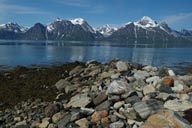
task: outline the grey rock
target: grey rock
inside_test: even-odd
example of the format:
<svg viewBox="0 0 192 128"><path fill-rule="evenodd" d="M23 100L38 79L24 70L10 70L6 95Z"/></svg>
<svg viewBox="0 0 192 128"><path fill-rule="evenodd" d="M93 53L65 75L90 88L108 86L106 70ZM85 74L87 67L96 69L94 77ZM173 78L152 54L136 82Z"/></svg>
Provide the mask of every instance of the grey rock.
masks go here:
<svg viewBox="0 0 192 128"><path fill-rule="evenodd" d="M71 84L71 83L63 79L59 80L55 85L55 87L58 89L56 90L62 91L66 86L70 86Z"/></svg>
<svg viewBox="0 0 192 128"><path fill-rule="evenodd" d="M135 110L139 115L142 119L145 119L149 116L155 113L161 109L163 108L163 103L159 101L151 99L150 100L138 102L133 105L133 107Z"/></svg>
<svg viewBox="0 0 192 128"><path fill-rule="evenodd" d="M85 107L91 102L91 98L86 95L88 94L78 94L76 95L69 100L71 101L67 104L70 105L73 107Z"/></svg>
<svg viewBox="0 0 192 128"><path fill-rule="evenodd" d="M93 99L93 103L96 105L100 104L101 103L107 99L107 96L105 91L104 91L100 93L99 93L97 97Z"/></svg>
<svg viewBox="0 0 192 128"><path fill-rule="evenodd" d="M138 80L133 83L132 82L132 86L135 90L139 91L142 91L145 86L146 86L146 84L143 79L138 79Z"/></svg>
<svg viewBox="0 0 192 128"><path fill-rule="evenodd" d="M150 77L146 79L146 82L150 84L151 82L151 84L160 82L160 77L158 76L152 76L154 77Z"/></svg>
<svg viewBox="0 0 192 128"><path fill-rule="evenodd" d="M83 114L88 116L95 112L95 110L90 108L84 108L82 106L80 112Z"/></svg>
<svg viewBox="0 0 192 128"><path fill-rule="evenodd" d="M62 112L59 112L55 114L52 116L52 122L55 123L56 123L60 120L65 117L66 113Z"/></svg>
<svg viewBox="0 0 192 128"><path fill-rule="evenodd" d="M82 118L82 119L75 121L75 125L76 124L81 128L88 128L89 124L89 122L86 118Z"/></svg>
<svg viewBox="0 0 192 128"><path fill-rule="evenodd" d="M160 85L158 89L160 92L171 93L173 93L172 88L170 86L164 85Z"/></svg>
<svg viewBox="0 0 192 128"><path fill-rule="evenodd" d="M70 121L71 117L71 114L67 114L66 116L57 123L58 128L65 128Z"/></svg>
<svg viewBox="0 0 192 128"><path fill-rule="evenodd" d="M128 69L128 64L122 61L118 61L116 64L116 66L117 70L122 71L127 71Z"/></svg>
<svg viewBox="0 0 192 128"><path fill-rule="evenodd" d="M150 75L147 71L143 71L139 70L134 73L134 77L138 80L140 79L144 80L146 78L150 76Z"/></svg>
<svg viewBox="0 0 192 128"><path fill-rule="evenodd" d="M121 97L118 95L109 95L108 98L108 100L112 102L116 102L120 100Z"/></svg>
<svg viewBox="0 0 192 128"><path fill-rule="evenodd" d="M125 124L124 123L123 121L119 121L117 122L111 123L109 127L110 128L123 128Z"/></svg>
<svg viewBox="0 0 192 128"><path fill-rule="evenodd" d="M125 99L125 103L130 103L132 105L136 103L141 101L139 97L135 95L130 97L129 97Z"/></svg>
<svg viewBox="0 0 192 128"><path fill-rule="evenodd" d="M128 90L129 85L126 81L120 80L113 80L115 81L111 82L106 92L108 94L122 94L129 91Z"/></svg>
<svg viewBox="0 0 192 128"><path fill-rule="evenodd" d="M78 112L73 114L72 113L71 120L69 121L73 122L83 117L82 113Z"/></svg>
<svg viewBox="0 0 192 128"><path fill-rule="evenodd" d="M121 108L120 107L119 112L123 115L128 119L137 119L137 115L136 111L132 108Z"/></svg>
<svg viewBox="0 0 192 128"><path fill-rule="evenodd" d="M118 109L122 106L123 106L125 102L123 101L119 101L117 102L113 105L114 109Z"/></svg>
<svg viewBox="0 0 192 128"><path fill-rule="evenodd" d="M173 100L169 100L165 102L164 107L164 108L168 108L169 110L178 111L184 111L189 109L192 108L192 102L186 100L182 101L182 100L175 99Z"/></svg>
<svg viewBox="0 0 192 128"><path fill-rule="evenodd" d="M111 102L107 100L108 101L105 101L99 105L98 106L97 105L95 109L98 111L105 110L109 110L109 108L111 104Z"/></svg>
<svg viewBox="0 0 192 128"><path fill-rule="evenodd" d="M143 89L143 94L146 95L146 94L155 92L155 87L154 86L150 84L150 85L145 86Z"/></svg>

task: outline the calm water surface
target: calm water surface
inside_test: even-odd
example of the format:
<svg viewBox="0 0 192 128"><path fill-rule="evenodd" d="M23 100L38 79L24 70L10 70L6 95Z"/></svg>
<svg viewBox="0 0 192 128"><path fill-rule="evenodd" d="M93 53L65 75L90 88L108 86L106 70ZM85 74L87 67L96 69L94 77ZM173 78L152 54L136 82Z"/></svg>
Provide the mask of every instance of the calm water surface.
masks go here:
<svg viewBox="0 0 192 128"><path fill-rule="evenodd" d="M125 45L113 44L102 42L103 43L91 42L86 43L82 42L74 42L56 43L54 44L41 42L39 43L37 42L33 44L27 43L25 41L21 42L16 41L14 42L10 42L0 41L0 66L4 65L14 67L18 65L22 65L27 66L34 64L46 64L44 65L50 64L67 62L80 61L96 60L100 62L107 62L113 58L119 58L123 60L128 61L137 62L143 64L157 66L174 66L183 63L188 63L192 62L192 48L185 49L187 48L130 48Z"/></svg>

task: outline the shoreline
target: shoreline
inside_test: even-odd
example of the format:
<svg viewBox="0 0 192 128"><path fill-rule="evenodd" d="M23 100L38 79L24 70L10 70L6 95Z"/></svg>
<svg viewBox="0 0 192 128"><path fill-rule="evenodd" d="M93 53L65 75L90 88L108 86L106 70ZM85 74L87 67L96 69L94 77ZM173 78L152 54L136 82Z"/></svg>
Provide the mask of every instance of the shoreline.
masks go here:
<svg viewBox="0 0 192 128"><path fill-rule="evenodd" d="M96 127L100 126L105 127L117 127L121 128L129 126L130 127L139 127L144 128L149 127L153 127L151 116L159 123L158 114L162 116L166 120L170 120L167 122L162 122L166 125L175 125L170 121L175 121L183 128L191 128L192 118L190 115L192 107L192 74L179 75L169 68L160 68L129 62L122 61L117 59L114 59L107 63L103 64L94 61L85 62L77 62L69 63L47 67L40 67L32 68L20 66L10 70L0 72L0 105L1 109L0 114L0 127L11 127L16 128L20 126L29 127L54 128L71 127ZM172 120L166 119L165 114L169 114ZM158 128L163 126L160 124L156 124ZM178 114L179 118L173 115Z"/></svg>

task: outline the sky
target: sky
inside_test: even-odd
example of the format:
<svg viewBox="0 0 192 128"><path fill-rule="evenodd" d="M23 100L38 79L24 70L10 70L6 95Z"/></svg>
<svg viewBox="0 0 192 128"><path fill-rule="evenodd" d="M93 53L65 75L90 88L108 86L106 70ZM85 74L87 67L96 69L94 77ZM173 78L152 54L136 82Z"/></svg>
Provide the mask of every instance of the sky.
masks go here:
<svg viewBox="0 0 192 128"><path fill-rule="evenodd" d="M39 22L45 24L49 24L57 18L66 19L66 20L80 17L86 20L91 26L96 27L102 26L106 24L109 24L113 26L119 26L124 24L130 21L136 21L144 16L148 16L158 22L162 22L164 21L172 28L179 30L183 28L192 30L192 0L0 0L0 24L11 22L16 22L21 25L29 27L33 26L35 23Z"/></svg>

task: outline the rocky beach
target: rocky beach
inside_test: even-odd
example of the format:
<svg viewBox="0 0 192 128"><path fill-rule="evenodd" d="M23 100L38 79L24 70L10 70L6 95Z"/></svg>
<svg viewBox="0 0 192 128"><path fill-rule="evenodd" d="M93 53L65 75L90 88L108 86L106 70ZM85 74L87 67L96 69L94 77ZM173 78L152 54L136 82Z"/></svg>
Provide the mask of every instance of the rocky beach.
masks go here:
<svg viewBox="0 0 192 128"><path fill-rule="evenodd" d="M89 61L85 63L76 62L52 67L48 67L32 68L20 67L7 71L1 71L0 76L0 127L5 128L108 128L192 128L192 74L179 75L169 68L163 67L162 68L143 65L136 63L122 61L117 59L114 59L109 62L104 64L93 61Z"/></svg>

